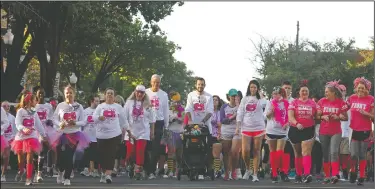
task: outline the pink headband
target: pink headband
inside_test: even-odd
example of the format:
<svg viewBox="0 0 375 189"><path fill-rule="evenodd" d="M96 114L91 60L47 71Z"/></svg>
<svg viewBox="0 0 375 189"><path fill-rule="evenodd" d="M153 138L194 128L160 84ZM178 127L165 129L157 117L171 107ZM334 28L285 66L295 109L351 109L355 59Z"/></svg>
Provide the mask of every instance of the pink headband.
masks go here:
<svg viewBox="0 0 375 189"><path fill-rule="evenodd" d="M371 82L363 77L359 78L359 77L355 79L354 81L354 85L355 89L358 85L358 84L363 83L368 90L371 90Z"/></svg>
<svg viewBox="0 0 375 189"><path fill-rule="evenodd" d="M32 93L29 92L25 95L24 102L26 102L26 103L30 101L32 96Z"/></svg>
<svg viewBox="0 0 375 189"><path fill-rule="evenodd" d="M341 93L346 90L346 87L343 85L341 85L339 84L340 80L333 80L335 81L331 81L326 83L326 87L333 87L340 91Z"/></svg>

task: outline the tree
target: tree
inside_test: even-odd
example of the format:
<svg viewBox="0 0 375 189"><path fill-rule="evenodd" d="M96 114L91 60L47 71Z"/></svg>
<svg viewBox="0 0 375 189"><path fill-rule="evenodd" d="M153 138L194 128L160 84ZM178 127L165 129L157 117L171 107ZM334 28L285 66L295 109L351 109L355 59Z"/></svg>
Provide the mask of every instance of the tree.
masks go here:
<svg viewBox="0 0 375 189"><path fill-rule="evenodd" d="M252 64L258 66L257 71L262 77L258 78L261 82L263 87L267 94L271 94L273 87L280 85L282 81L288 80L292 82L295 88L303 78L309 80L309 84L310 94L314 94L322 96L324 93L324 87L327 81L336 80L340 79L342 84L346 85L348 91L353 91L353 81L356 77L363 76L373 79L373 63L371 66L368 62L373 62L373 57L359 58L370 54L362 52L368 52L354 48L355 40L350 40L347 42L340 38L333 42L321 44L309 40L305 40L300 44L298 51L294 45L274 40L272 41L262 38L259 44L253 43L257 51ZM360 62L357 60L365 60Z"/></svg>

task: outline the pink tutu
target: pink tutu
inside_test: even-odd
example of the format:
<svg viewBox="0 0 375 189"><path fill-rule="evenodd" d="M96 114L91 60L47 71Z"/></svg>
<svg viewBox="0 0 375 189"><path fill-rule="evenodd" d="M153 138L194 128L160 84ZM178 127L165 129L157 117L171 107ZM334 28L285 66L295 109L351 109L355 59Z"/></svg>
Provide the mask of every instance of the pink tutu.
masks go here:
<svg viewBox="0 0 375 189"><path fill-rule="evenodd" d="M76 150L77 151L84 151L84 149L88 147L90 143L90 140L86 133L79 131L75 133L68 133L70 134L60 132L56 132L57 135L54 136L54 138L49 138L49 141L51 146L55 151L57 147L57 146L61 144L62 145L66 144L72 146L77 145Z"/></svg>
<svg viewBox="0 0 375 189"><path fill-rule="evenodd" d="M40 153L42 150L42 146L38 139L34 138L27 138L29 139L19 140L14 140L11 144L11 149L15 154L24 153L32 153L32 152L36 153Z"/></svg>
<svg viewBox="0 0 375 189"><path fill-rule="evenodd" d="M1 153L5 152L4 151L8 146L8 142L5 138L5 137L1 135L1 140L0 138L1 142L0 140L1 144Z"/></svg>

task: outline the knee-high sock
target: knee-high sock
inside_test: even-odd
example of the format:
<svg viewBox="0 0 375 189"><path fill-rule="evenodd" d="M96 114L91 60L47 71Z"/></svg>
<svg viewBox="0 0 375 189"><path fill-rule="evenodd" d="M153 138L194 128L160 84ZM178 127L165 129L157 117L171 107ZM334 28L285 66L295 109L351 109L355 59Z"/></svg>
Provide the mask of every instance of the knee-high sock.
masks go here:
<svg viewBox="0 0 375 189"><path fill-rule="evenodd" d="M304 175L310 175L311 173L311 168L312 160L311 156L303 156L303 161Z"/></svg>
<svg viewBox="0 0 375 189"><path fill-rule="evenodd" d="M26 168L27 166L26 173L26 177L27 179L31 179L33 174L33 165L34 164L31 163L27 164Z"/></svg>
<svg viewBox="0 0 375 189"><path fill-rule="evenodd" d="M367 160L360 160L359 167L360 178L365 178L365 172L366 168Z"/></svg>
<svg viewBox="0 0 375 189"><path fill-rule="evenodd" d="M303 165L302 162L302 157L296 157L295 160L295 165L296 175L298 176L302 176Z"/></svg>
<svg viewBox="0 0 375 189"><path fill-rule="evenodd" d="M324 162L323 164L323 168L325 176L325 178L329 178L330 176L330 172L331 166L330 168L331 164L328 162Z"/></svg>
<svg viewBox="0 0 375 189"><path fill-rule="evenodd" d="M270 152L270 160L272 161L270 161L272 172L272 177L276 177L277 175L277 159L278 161L277 157L278 153L277 151L274 151Z"/></svg>
<svg viewBox="0 0 375 189"><path fill-rule="evenodd" d="M215 172L218 172L219 171L221 166L221 162L220 158L215 158L213 162L214 166L213 165Z"/></svg>
<svg viewBox="0 0 375 189"><path fill-rule="evenodd" d="M339 175L339 161L335 161L337 162L331 162L332 176L336 176Z"/></svg>
<svg viewBox="0 0 375 189"><path fill-rule="evenodd" d="M290 154L288 153L284 153L282 159L283 163L282 165L282 169L285 174L288 174L289 173L290 165Z"/></svg>

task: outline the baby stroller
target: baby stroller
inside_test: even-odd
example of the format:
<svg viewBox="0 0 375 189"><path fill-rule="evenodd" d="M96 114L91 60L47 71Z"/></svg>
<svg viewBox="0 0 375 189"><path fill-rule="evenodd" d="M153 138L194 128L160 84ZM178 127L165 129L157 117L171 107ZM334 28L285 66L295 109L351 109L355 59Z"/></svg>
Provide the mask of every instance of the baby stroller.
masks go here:
<svg viewBox="0 0 375 189"><path fill-rule="evenodd" d="M185 127L183 134L183 139L182 143L183 147L181 162L178 163L178 167L177 178L179 180L181 179L181 175L187 175L191 181L198 180L199 175L209 175L212 181L215 178L213 170L207 170L207 165L209 154L207 153L212 153L209 147L208 142L208 136L210 135L208 127L204 125L194 124L190 124Z"/></svg>

